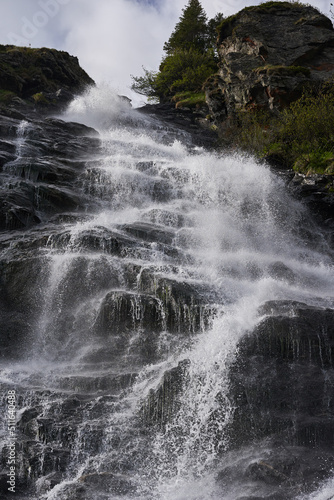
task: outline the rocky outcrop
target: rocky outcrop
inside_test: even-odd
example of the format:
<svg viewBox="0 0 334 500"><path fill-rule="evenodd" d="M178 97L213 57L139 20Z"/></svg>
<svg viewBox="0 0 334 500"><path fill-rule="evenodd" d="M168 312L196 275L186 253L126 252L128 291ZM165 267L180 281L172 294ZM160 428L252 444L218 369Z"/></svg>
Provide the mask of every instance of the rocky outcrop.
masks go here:
<svg viewBox="0 0 334 500"><path fill-rule="evenodd" d="M224 468L221 473L222 482L237 473L240 482L251 483L261 498L274 498L281 499L296 498L298 494L310 491L330 472L333 465L332 449L334 442L333 426L334 402L332 389L334 380L333 362L334 336L334 310L291 301L272 301L264 304L259 312L265 316L253 332L241 339L236 360L230 374L230 398L235 410L230 429L230 446L234 448L245 447L244 460ZM247 444L256 443L256 449L246 449Z"/></svg>
<svg viewBox="0 0 334 500"><path fill-rule="evenodd" d="M316 217L321 225L330 232L332 245L334 242L334 180L333 175L318 174L308 175L296 172L291 172L291 179L288 183L288 188L295 197L303 201L309 208Z"/></svg>
<svg viewBox="0 0 334 500"><path fill-rule="evenodd" d="M289 445L329 448L334 444L332 421L334 409L334 400L331 387L333 382L334 318L334 310L309 306L303 303L287 301L274 301L263 304L260 313L267 315L254 331L240 342L238 354L234 367L231 371L231 395L237 406L231 428L231 443L236 445L278 433L284 442Z"/></svg>
<svg viewBox="0 0 334 500"><path fill-rule="evenodd" d="M72 99L74 95L81 92L89 85L94 85L94 82L80 66L77 58L70 55L66 52L47 48L36 49L6 45L0 45L0 104L15 104L16 108L25 105L36 106L40 108L55 108L64 106Z"/></svg>
<svg viewBox="0 0 334 500"><path fill-rule="evenodd" d="M41 222L47 217L55 213L77 211L81 204L74 186L80 171L84 169L84 162L82 157L87 151L88 147L95 150L99 148L100 142L98 134L95 130L80 124L68 123L54 118L20 119L7 117L0 114L0 132L1 136L0 145L0 176L2 181L1 190L0 213L0 230L25 228ZM61 153L62 159L57 158Z"/></svg>
<svg viewBox="0 0 334 500"><path fill-rule="evenodd" d="M206 105L194 108L182 107L176 107L174 103L170 103L155 104L149 104L138 109L139 112L153 117L156 119L164 121L167 129L170 127L175 127L175 133L179 136L183 132L191 137L191 139L194 145L209 148L215 147L217 142L217 134L211 127L206 118L209 113L209 109ZM172 128L170 128L169 133L171 132Z"/></svg>
<svg viewBox="0 0 334 500"><path fill-rule="evenodd" d="M250 110L256 108L268 109L274 112L282 109L298 98L306 86L314 85L327 80L334 75L334 33L331 21L314 7L302 5L298 2L267 2L259 6L249 7L224 20L220 26L218 41L218 49L220 61L219 73L210 78L206 85L206 98L212 115L218 123L239 111Z"/></svg>
<svg viewBox="0 0 334 500"><path fill-rule="evenodd" d="M287 188L293 197L301 201L310 211L321 228L327 233L330 244L334 244L334 219L333 215L334 201L334 180L333 175L328 174L311 174L307 175L293 170L284 168L279 162L271 158L270 161L270 167L277 175L283 179L286 184Z"/></svg>

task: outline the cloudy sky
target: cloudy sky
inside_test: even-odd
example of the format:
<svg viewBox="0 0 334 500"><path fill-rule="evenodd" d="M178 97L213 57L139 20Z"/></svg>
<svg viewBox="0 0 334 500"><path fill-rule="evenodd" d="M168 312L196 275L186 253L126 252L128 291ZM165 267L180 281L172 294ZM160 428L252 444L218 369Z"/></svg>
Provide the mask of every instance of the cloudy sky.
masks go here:
<svg viewBox="0 0 334 500"><path fill-rule="evenodd" d="M98 84L105 82L109 84L120 93L134 97L129 88L131 84L131 75L142 75L142 66L150 70L157 70L163 54L162 48L164 43L169 37L189 0L0 0L0 43L39 47L44 46L64 50L78 57L81 65ZM210 18L221 12L227 17L245 7L262 3L256 0L202 0L201 4ZM308 0L309 3L319 8L325 14L329 16L330 0Z"/></svg>

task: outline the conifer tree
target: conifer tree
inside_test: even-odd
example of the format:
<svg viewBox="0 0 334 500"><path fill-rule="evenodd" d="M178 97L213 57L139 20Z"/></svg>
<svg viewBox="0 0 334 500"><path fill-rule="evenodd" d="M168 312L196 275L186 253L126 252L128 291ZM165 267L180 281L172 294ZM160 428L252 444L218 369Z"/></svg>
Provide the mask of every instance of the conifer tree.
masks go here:
<svg viewBox="0 0 334 500"><path fill-rule="evenodd" d="M189 0L188 5L183 10L183 14L177 24L168 41L164 45L163 50L169 55L173 54L177 50L188 50L190 49L198 51L202 53L206 50L208 37L207 16L200 3L199 0Z"/></svg>
<svg viewBox="0 0 334 500"><path fill-rule="evenodd" d="M216 28L223 19L223 14L218 14L208 21L206 14L198 0L189 0L182 12L183 13L175 27L169 39L164 45L163 49L166 53L160 65L158 72L149 71L143 68L145 75L138 77L132 76L133 82L131 88L138 93L153 98L158 97L160 101L169 100L178 94L184 92L202 92L202 85L207 78L217 71L217 54L215 48L215 43L217 36Z"/></svg>

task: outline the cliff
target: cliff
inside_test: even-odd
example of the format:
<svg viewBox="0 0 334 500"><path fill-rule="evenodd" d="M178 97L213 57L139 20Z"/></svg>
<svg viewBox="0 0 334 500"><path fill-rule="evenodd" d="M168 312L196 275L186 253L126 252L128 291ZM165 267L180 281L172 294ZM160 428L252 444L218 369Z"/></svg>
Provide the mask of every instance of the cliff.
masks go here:
<svg viewBox="0 0 334 500"><path fill-rule="evenodd" d="M330 79L334 74L334 33L331 21L314 7L303 5L298 2L267 2L259 6L245 8L237 14L226 19L221 23L217 42L220 64L219 72L208 80L205 87L206 97L211 113L218 122L232 116L238 111L242 111L260 108L276 112L283 109L300 97L305 87L315 86Z"/></svg>
<svg viewBox="0 0 334 500"><path fill-rule="evenodd" d="M80 66L77 58L70 55L66 52L47 48L37 49L7 45L0 45L0 104L18 106L26 105L44 107L60 107L70 101L74 95L84 90L87 85L94 85L94 82Z"/></svg>
<svg viewBox="0 0 334 500"><path fill-rule="evenodd" d="M217 47L219 56L219 71L208 79L205 85L206 100L213 123L218 128L223 147L235 147L266 160L286 178L289 189L309 206L313 212L333 230L334 187L333 183L334 161L332 136L334 100L333 82L334 70L334 32L331 20L319 12L316 8L296 2L267 2L258 6L246 7L235 15L223 20L218 31Z"/></svg>

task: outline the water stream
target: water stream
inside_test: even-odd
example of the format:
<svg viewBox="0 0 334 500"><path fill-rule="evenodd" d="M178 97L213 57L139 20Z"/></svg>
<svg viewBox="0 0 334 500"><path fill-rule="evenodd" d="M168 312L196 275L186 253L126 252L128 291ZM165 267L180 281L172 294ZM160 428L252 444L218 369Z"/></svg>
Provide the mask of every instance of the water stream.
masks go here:
<svg viewBox="0 0 334 500"><path fill-rule="evenodd" d="M198 500L233 500L244 498L270 498L245 482L216 480L218 473L229 461L255 461L260 450L250 452L249 446L231 454L228 429L236 409L229 395L229 371L237 355L239 340L252 331L265 315L259 306L268 301L297 301L315 307L334 308L334 279L333 254L326 239L303 206L287 193L284 183L266 166L249 157L209 152L194 146L187 134L131 109L105 91L94 90L73 102L62 119L95 127L100 132L101 146L99 153L87 159L85 169L78 177L76 189L85 206L76 220L48 227L41 248L30 251L28 264L37 258L39 278L32 282L31 293L40 299L31 320L33 334L17 360L1 365L1 381L4 387L15 387L20 396L20 415L31 408L36 414L29 424L27 441L17 449L20 473L27 467L29 454L33 456L29 497L47 500L85 499ZM317 492L300 494L303 499L326 500L330 498L333 481L329 478ZM22 122L22 132L17 141L17 155L20 159L31 154L24 142L30 129ZM3 252L15 252L26 236L15 233ZM30 229L30 238L38 240L38 230Z"/></svg>

